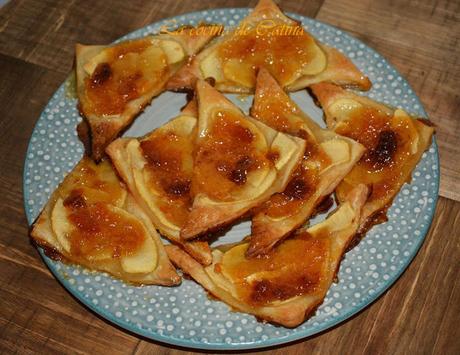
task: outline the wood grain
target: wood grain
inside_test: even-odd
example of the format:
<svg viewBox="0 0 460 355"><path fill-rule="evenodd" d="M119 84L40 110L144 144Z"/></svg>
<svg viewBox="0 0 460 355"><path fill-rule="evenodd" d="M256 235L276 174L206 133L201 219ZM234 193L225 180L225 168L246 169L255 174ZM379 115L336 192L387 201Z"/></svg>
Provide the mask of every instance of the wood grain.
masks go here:
<svg viewBox="0 0 460 355"><path fill-rule="evenodd" d="M92 313L71 296L52 276L28 240L28 229L22 206L22 167L29 138L41 110L72 68L74 42L108 43L122 35L152 22L173 15L207 8L253 6L255 2L196 0L179 1L102 1L12 0L0 10L0 196L0 353L98 353L175 354L191 352L142 339L113 326ZM268 354L335 354L339 353L368 354L460 354L460 287L459 283L460 251L460 165L455 161L460 150L459 89L459 25L460 3L456 1L356 1L348 0L303 2L288 0L281 3L283 9L318 18L347 30L381 52L406 76L425 105L430 116L437 123L442 165L441 195L449 198L440 198L432 228L415 260L393 287L363 312L331 330L306 340L260 352Z"/></svg>

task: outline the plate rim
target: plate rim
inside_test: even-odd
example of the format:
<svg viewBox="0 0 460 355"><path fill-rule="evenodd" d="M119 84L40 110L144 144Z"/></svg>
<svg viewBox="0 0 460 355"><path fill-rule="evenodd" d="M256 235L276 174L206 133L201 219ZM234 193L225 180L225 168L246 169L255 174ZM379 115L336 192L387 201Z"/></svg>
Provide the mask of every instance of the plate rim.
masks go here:
<svg viewBox="0 0 460 355"><path fill-rule="evenodd" d="M406 257L404 262L394 276L388 279L382 287L371 295L365 295L360 302L346 313L323 326L319 325L314 328L283 336L255 342L241 342L237 344L232 343L198 342L187 339L180 339L142 329L128 322L121 318L117 318L109 311L92 303L88 298L83 297L69 281L58 271L50 258L46 256L42 248L37 248L42 259L53 275L65 289L69 293L91 311L108 323L119 327L128 332L165 345L171 345L187 349L217 350L221 351L258 349L279 346L294 342L302 339L306 340L311 337L324 332L343 323L363 311L370 305L377 300L396 283L401 276L407 269L419 252L426 238L433 221L439 197L440 175L440 165L438 144L435 136L433 134L431 147L435 150L436 173L435 185L432 189L433 196L432 209L425 225L421 230L421 237L415 245L413 253ZM340 36L345 36L364 46L393 69L416 97L423 115L429 120L428 115L420 99L408 81L392 63L372 47L359 39L351 35L345 30L311 17L291 12L285 12L286 16L307 19L340 32ZM72 72L50 97L36 121L29 139L24 161L22 175L23 205L28 224L30 228L35 221L30 214L27 207L28 193L26 187L26 172L33 137L37 135L38 123L51 103L51 99L55 96L57 92L65 87L69 79L73 74ZM115 43L140 31L150 26L154 26L161 22L166 22L179 17L202 16L204 12L214 12L236 10L253 10L247 7L225 7L199 10L175 15L160 19L123 35L111 43ZM96 274L96 271L89 271Z"/></svg>

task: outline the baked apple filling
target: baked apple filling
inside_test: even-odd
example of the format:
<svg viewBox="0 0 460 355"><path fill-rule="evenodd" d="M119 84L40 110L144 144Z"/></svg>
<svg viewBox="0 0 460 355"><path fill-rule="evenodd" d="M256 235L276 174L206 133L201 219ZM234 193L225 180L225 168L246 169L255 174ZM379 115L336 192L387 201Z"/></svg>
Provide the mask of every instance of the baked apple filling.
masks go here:
<svg viewBox="0 0 460 355"><path fill-rule="evenodd" d="M284 87L304 75L315 75L326 69L326 57L322 50L311 36L304 31L297 33L280 34L269 31L261 31L261 26L255 26L243 34L236 33L223 43L201 63L201 69L205 77L213 77L218 82L228 81L251 89L255 86L257 70L262 67L267 69ZM273 20L266 20L274 25L284 25Z"/></svg>
<svg viewBox="0 0 460 355"><path fill-rule="evenodd" d="M268 255L258 258L246 259L245 254L249 244L241 244L231 249L224 254L220 263L215 264L214 271L233 283L238 298L253 306L262 306L278 301L282 301L309 293L314 293L321 284L322 275L327 267L330 247L329 238L314 238L305 231L286 241L273 250Z"/></svg>
<svg viewBox="0 0 460 355"><path fill-rule="evenodd" d="M341 197L352 187L360 182L373 187L368 201L384 198L394 193L394 189L399 189L399 181L405 170L406 163L417 149L418 133L411 118L401 110L397 110L392 114L374 107L366 107L357 103L347 104L338 100L330 109L335 112L338 119L335 131L340 134L352 138L368 148L360 160L337 188L337 194ZM340 111L347 111L346 120Z"/></svg>
<svg viewBox="0 0 460 355"><path fill-rule="evenodd" d="M85 109L85 114L106 115L117 115L123 113L128 102L132 101L148 93L153 89L169 75L170 65L182 60L186 57L181 45L173 41L144 38L137 40L129 41L104 49L85 64L84 69L88 75L85 79L85 93L88 100Z"/></svg>
<svg viewBox="0 0 460 355"><path fill-rule="evenodd" d="M269 159L267 142L262 134L258 131L257 127L246 119L240 114L227 110L219 110L215 112L206 136L198 148L195 160L196 167L195 171L197 184L193 185L193 194L204 193L213 200L228 201L239 195L248 184L255 186L264 178L273 164L273 160Z"/></svg>
<svg viewBox="0 0 460 355"><path fill-rule="evenodd" d="M146 162L144 173L150 191L157 191L163 198L158 201L158 207L165 216L168 221L178 226L182 226L188 218L189 209L192 204L192 199L190 195L191 182L193 171L193 161L191 153L193 149L193 143L190 137L179 135L172 131L163 132L159 130L147 139L140 142L140 147Z"/></svg>

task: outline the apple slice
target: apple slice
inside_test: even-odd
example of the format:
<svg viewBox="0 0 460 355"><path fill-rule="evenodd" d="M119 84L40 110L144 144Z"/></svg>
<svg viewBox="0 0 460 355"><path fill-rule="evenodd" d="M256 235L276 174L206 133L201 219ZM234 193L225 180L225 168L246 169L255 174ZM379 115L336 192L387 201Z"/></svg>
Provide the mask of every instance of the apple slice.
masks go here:
<svg viewBox="0 0 460 355"><path fill-rule="evenodd" d="M320 73L326 69L327 63L327 59L325 54L321 48L313 41L309 49L313 53L312 60L308 64L303 67L301 71L303 75L315 75Z"/></svg>
<svg viewBox="0 0 460 355"><path fill-rule="evenodd" d="M401 127L404 131L404 133L408 135L407 140L410 144L410 154L416 154L418 150L419 139L419 135L417 130L414 124L414 120L404 111L400 109L394 111L394 115L391 122L392 126L396 128Z"/></svg>
<svg viewBox="0 0 460 355"><path fill-rule="evenodd" d="M126 256L122 256L120 260L123 270L129 273L146 273L154 271L157 265L158 261L158 255L156 246L152 238L148 235L146 230L146 237L143 244L132 254Z"/></svg>
<svg viewBox="0 0 460 355"><path fill-rule="evenodd" d="M156 85L152 79L160 76L168 70L168 57L162 48L158 47L150 46L140 53L128 53L122 58L113 63L115 73L123 74L126 69L133 70L140 70L143 75L145 88L140 88L142 93L150 89L151 85Z"/></svg>
<svg viewBox="0 0 460 355"><path fill-rule="evenodd" d="M341 204L338 210L329 216L324 221L313 226L307 229L308 233L314 236L319 235L324 231L331 233L342 230L348 226L352 226L353 222L357 215L357 212L353 208L350 202L346 201L345 203Z"/></svg>
<svg viewBox="0 0 460 355"><path fill-rule="evenodd" d="M55 204L51 214L51 222L52 228L56 236L57 240L66 252L70 253L71 248L71 244L69 240L70 234L75 230L74 226L68 218L67 210L63 204L63 199L59 197Z"/></svg>
<svg viewBox="0 0 460 355"><path fill-rule="evenodd" d="M247 88L251 88L254 87L256 78L254 66L250 63L246 63L241 61L237 59L231 59L223 63L223 71L225 78L231 81L239 84Z"/></svg>
<svg viewBox="0 0 460 355"><path fill-rule="evenodd" d="M278 153L279 157L275 162L275 166L277 170L281 170L291 158L295 154L299 147L297 143L292 138L285 134L281 133L278 133L272 143L271 148L274 151Z"/></svg>
<svg viewBox="0 0 460 355"><path fill-rule="evenodd" d="M165 40L161 40L160 42L160 46L163 50L166 55L169 64L173 64L177 63L181 61L185 58L185 54L183 49L182 47L178 42Z"/></svg>
<svg viewBox="0 0 460 355"><path fill-rule="evenodd" d="M161 197L161 196L158 192L151 188L151 184L147 185L146 180L146 171L135 169L133 166L132 172L136 188L148 206L155 214L163 225L173 230L179 231L181 228L174 224L167 219L164 214L158 207L154 200L154 196Z"/></svg>
<svg viewBox="0 0 460 355"><path fill-rule="evenodd" d="M327 117L332 117L333 121L328 123L328 127L331 129L337 130L339 124L348 120L351 116L354 111L364 106L357 101L352 99L344 98L333 102L327 109L329 113Z"/></svg>
<svg viewBox="0 0 460 355"><path fill-rule="evenodd" d="M351 157L349 144L343 139L332 139L321 143L320 146L328 156L331 160L331 163L322 173L328 169L336 165L349 161Z"/></svg>
<svg viewBox="0 0 460 355"><path fill-rule="evenodd" d="M216 82L221 82L225 81L221 66L220 60L218 57L216 52L214 52L202 60L200 64L200 68L203 78L214 78Z"/></svg>
<svg viewBox="0 0 460 355"><path fill-rule="evenodd" d="M57 240L62 247L67 253L72 254L72 247L71 242L72 234L78 233L77 227L75 225L69 218L69 209L64 206L64 202L62 198L58 198L56 202L52 211L51 218L51 225L54 232ZM95 250L95 252L90 255L84 255L89 260L102 260L111 258L112 253L106 250Z"/></svg>
<svg viewBox="0 0 460 355"><path fill-rule="evenodd" d="M131 161L134 162L131 167L131 171L136 189L148 206L155 214L163 225L172 230L179 231L181 228L174 224L167 219L162 211L158 207L155 201L155 197L159 198L163 195L159 191L154 188L153 184L148 184L147 182L149 178L148 171L144 167L142 161L144 161L137 156L140 154L139 149L139 143L137 140L133 140L128 143L127 150L131 157Z"/></svg>

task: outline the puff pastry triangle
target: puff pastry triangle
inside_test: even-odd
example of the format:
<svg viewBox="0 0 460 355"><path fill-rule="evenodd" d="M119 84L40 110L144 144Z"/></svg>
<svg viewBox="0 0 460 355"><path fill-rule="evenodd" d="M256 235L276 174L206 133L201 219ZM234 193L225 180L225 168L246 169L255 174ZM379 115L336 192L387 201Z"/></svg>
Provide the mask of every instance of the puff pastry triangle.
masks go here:
<svg viewBox="0 0 460 355"><path fill-rule="evenodd" d="M162 234L174 243L178 244L201 263L207 266L211 261L211 251L206 241L195 241L185 242L179 237L181 229L189 218L189 210L193 201L190 191L193 168L193 155L197 126L197 110L195 100L192 100L182 111L180 115L142 138L120 138L111 143L107 148L107 153L110 157L116 169L140 205L144 207L152 222Z"/></svg>
<svg viewBox="0 0 460 355"><path fill-rule="evenodd" d="M123 131L152 99L163 91L168 80L177 70L187 62L188 58L198 52L214 35L203 32L203 35L184 35L161 34L123 42L108 46L76 45L76 67L77 89L80 111L90 128L91 136L92 157L97 161L103 156L105 147Z"/></svg>
<svg viewBox="0 0 460 355"><path fill-rule="evenodd" d="M262 69L258 72L256 91L253 105L251 109L251 116L276 129L305 139L307 143L305 153L301 164L293 174L285 190L272 196L267 202L258 209L252 220L252 230L249 247L247 251L247 256L255 256L267 253L275 244L306 222L315 211L315 207L325 198L330 195L338 184L360 158L364 150L362 146L349 138L338 135L329 130L321 128L304 113L295 104L266 70Z"/></svg>
<svg viewBox="0 0 460 355"><path fill-rule="evenodd" d="M371 193L363 209L360 226L360 233L365 233L372 225L386 221L386 212L402 185L410 180L412 172L421 158L423 153L430 145L434 129L427 120L418 119L410 116L401 109L395 109L358 95L331 84L321 83L312 86L312 90L322 107L328 127L338 133L356 140L366 147L366 151L361 159L337 188L336 193L339 201L343 201L348 192L358 184L366 184L370 189Z"/></svg>
<svg viewBox="0 0 460 355"><path fill-rule="evenodd" d="M342 205L324 221L310 228L298 230L292 237L285 240L263 258L245 258L245 252L249 246L246 242L213 250L213 264L207 267L202 266L179 248L172 246L165 246L171 261L188 274L214 296L228 304L234 309L254 315L261 319L288 327L296 327L313 314L315 310L322 302L337 273L343 255L358 228L361 208L367 196L367 188L363 184L353 190Z"/></svg>
<svg viewBox="0 0 460 355"><path fill-rule="evenodd" d="M167 87L172 90L191 89L197 79L214 78L215 86L219 91L235 93L250 93L254 91L257 68L265 68L275 77L282 87L289 91L294 91L302 89L314 83L326 81L345 86L351 86L364 90L368 90L371 84L368 78L358 70L354 64L337 50L322 44L305 31L301 24L285 16L272 0L261 0L251 13L241 21L238 27L229 33L219 37L185 66L174 75L168 83Z"/></svg>
<svg viewBox="0 0 460 355"><path fill-rule="evenodd" d="M299 164L305 148L305 140L279 132L256 120L245 115L219 92L204 81L198 81L196 87L199 111L198 128L194 161L194 172L192 182L193 205L188 219L181 231L181 238L192 239L226 226L269 198L274 193L284 189L291 173Z"/></svg>
<svg viewBox="0 0 460 355"><path fill-rule="evenodd" d="M96 270L105 271L125 281L136 284L148 284L175 285L180 283L180 278L171 264L165 252L164 247L154 227L142 210L123 186L109 163L104 161L97 165L89 158L85 157L74 168L54 192L33 226L31 232L31 236L35 242L60 259Z"/></svg>

